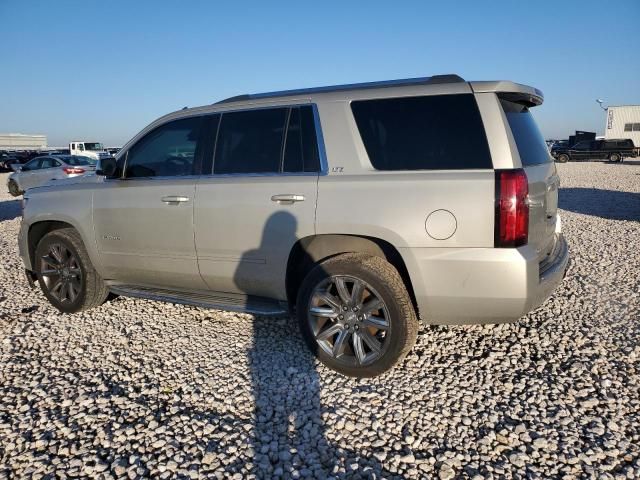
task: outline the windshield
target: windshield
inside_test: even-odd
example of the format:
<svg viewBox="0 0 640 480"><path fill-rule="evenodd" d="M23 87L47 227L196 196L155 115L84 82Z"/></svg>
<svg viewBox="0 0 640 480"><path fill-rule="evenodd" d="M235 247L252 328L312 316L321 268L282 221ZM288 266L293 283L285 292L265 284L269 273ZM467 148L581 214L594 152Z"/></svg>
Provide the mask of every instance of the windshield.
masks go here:
<svg viewBox="0 0 640 480"><path fill-rule="evenodd" d="M99 151L104 149L103 145L100 143L98 143L84 142L85 150L94 151Z"/></svg>
<svg viewBox="0 0 640 480"><path fill-rule="evenodd" d="M545 143L544 138L538 128L527 106L514 102L501 99L501 103L516 143L523 167L551 162L551 157Z"/></svg>

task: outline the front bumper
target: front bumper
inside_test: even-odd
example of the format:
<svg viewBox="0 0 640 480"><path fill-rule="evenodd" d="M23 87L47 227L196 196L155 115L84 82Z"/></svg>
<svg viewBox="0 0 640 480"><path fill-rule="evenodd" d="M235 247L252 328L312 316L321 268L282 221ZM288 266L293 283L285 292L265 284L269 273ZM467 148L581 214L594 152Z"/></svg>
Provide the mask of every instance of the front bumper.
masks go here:
<svg viewBox="0 0 640 480"><path fill-rule="evenodd" d="M420 249L408 248L400 250L412 280L421 320L428 324L461 324L498 323L514 321L531 311L545 301L562 281L569 263L569 252L567 244L562 234L557 234L555 246L550 256L542 263L538 262L536 250L528 245L516 248Z"/></svg>

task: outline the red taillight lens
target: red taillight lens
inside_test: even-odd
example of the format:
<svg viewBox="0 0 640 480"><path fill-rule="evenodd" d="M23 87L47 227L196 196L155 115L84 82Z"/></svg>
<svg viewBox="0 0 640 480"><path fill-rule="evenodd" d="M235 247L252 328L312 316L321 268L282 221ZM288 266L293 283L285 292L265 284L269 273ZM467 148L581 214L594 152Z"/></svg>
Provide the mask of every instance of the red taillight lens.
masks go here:
<svg viewBox="0 0 640 480"><path fill-rule="evenodd" d="M64 167L63 170L66 174L78 174L85 173L85 170L81 168L75 167Z"/></svg>
<svg viewBox="0 0 640 480"><path fill-rule="evenodd" d="M496 247L516 247L527 244L528 239L529 207L527 203L528 187L528 180L525 172L521 168L511 170L496 170L495 175L495 190L496 194L495 217L495 228L494 243Z"/></svg>

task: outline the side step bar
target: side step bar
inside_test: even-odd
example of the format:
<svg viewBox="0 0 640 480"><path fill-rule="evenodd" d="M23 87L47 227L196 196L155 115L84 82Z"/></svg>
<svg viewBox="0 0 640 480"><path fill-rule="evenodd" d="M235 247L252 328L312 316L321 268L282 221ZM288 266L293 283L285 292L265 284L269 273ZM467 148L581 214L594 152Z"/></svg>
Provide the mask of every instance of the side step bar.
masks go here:
<svg viewBox="0 0 640 480"><path fill-rule="evenodd" d="M288 314L288 309L284 302L261 297L249 296L240 294L207 292L198 291L194 292L178 291L131 285L119 284L110 284L109 288L111 292L118 295L172 303L191 305L201 307L240 312L268 316L278 316Z"/></svg>

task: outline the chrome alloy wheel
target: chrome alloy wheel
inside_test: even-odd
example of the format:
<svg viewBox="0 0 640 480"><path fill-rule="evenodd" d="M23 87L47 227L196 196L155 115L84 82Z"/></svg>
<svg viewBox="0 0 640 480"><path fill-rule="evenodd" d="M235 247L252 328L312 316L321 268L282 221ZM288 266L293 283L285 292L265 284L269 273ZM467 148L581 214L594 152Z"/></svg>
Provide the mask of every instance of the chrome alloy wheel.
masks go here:
<svg viewBox="0 0 640 480"><path fill-rule="evenodd" d="M78 260L76 256L71 250L61 243L55 243L50 245L46 254L41 257L40 262L40 274L49 294L62 303L71 303L76 300L82 289L83 274Z"/></svg>
<svg viewBox="0 0 640 480"><path fill-rule="evenodd" d="M318 346L327 354L341 362L355 366L362 366L370 364L378 359L385 353L391 328L388 309L378 293L365 281L351 276L341 275L333 275L317 285L312 294L308 310L308 321Z"/></svg>

